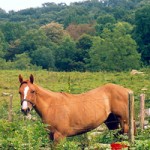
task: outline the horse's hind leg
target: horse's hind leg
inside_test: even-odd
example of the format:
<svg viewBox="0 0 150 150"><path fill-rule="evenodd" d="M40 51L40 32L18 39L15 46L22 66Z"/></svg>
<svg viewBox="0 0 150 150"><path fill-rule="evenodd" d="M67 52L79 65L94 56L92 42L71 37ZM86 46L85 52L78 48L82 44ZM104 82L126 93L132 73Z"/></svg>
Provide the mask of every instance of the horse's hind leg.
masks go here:
<svg viewBox="0 0 150 150"><path fill-rule="evenodd" d="M122 133L124 133L128 134L129 132L129 124L128 120L124 120L126 119L120 121L120 122L122 129ZM136 128L135 119L133 123L134 125L134 135L136 135Z"/></svg>
<svg viewBox="0 0 150 150"><path fill-rule="evenodd" d="M126 119L120 119L120 124L122 129L120 133L122 134L127 133L128 133L129 129L129 127L128 120Z"/></svg>

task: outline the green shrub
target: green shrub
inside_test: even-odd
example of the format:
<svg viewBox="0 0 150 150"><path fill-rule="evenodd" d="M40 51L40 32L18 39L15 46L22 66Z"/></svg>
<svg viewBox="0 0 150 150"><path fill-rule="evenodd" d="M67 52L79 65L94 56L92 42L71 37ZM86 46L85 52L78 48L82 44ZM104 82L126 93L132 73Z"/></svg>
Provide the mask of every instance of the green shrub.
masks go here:
<svg viewBox="0 0 150 150"><path fill-rule="evenodd" d="M30 120L20 120L17 122L9 122L6 120L1 119L0 122L0 138L1 148L6 149L14 149L21 150L26 149L24 150L40 149L40 147L45 146L46 146L49 141L48 139L48 135L45 129L44 130L45 125L43 125L40 121L32 122L28 121Z"/></svg>

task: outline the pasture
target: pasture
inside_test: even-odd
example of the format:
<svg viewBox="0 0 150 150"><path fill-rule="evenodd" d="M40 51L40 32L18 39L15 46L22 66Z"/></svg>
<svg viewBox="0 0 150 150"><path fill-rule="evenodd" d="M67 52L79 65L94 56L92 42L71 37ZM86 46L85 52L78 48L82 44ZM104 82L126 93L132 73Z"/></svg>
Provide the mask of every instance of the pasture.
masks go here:
<svg viewBox="0 0 150 150"><path fill-rule="evenodd" d="M18 92L19 83L18 79L18 75L21 74L27 79L32 72L35 78L35 83L47 89L54 91L59 91L71 93L82 93L107 83L113 83L121 85L134 91L136 119L139 120L138 116L139 112L139 97L141 93L146 93L146 107L150 107L150 69L144 69L140 70L145 74L139 74L131 75L130 72L94 72L95 73L89 72L51 72L42 70L38 71L30 71L8 70L1 70L0 79L0 149L21 149L29 150L36 149L47 150L51 149L52 145L48 138L47 133L45 129L45 125L41 123L41 120L33 110L32 113L32 119L30 120L23 116L23 115L20 111L20 98ZM127 142L127 137L125 136L117 139L113 136L113 132L106 129L103 133L91 139L87 138L90 133L79 136L68 138L57 146L57 150L74 149L81 149L84 147L91 147L88 149L96 149L96 146L100 146L100 143L109 144L115 142ZM135 138L135 148L141 149L145 148L146 149L150 148L150 136L149 134L150 130L149 128L143 131L139 129ZM8 121L8 114L10 94L14 95L13 96L13 107L12 111L13 117L13 121L11 122Z"/></svg>

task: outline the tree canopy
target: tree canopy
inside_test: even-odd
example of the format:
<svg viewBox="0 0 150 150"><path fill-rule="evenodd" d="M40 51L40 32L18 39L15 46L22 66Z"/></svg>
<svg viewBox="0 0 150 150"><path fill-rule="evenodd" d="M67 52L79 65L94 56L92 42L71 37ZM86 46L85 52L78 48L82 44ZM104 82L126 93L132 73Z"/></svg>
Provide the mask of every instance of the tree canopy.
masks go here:
<svg viewBox="0 0 150 150"><path fill-rule="evenodd" d="M141 67L150 65L150 5L149 1L143 0L89 0L72 3L69 5L62 3L58 4L54 3L44 3L42 7L34 8L30 8L18 11L11 11L7 12L1 8L0 11L0 63L1 61L0 69L6 69L10 68L19 69L41 68L49 70L66 71L97 71L101 70L110 71L120 71L124 70L137 69Z"/></svg>

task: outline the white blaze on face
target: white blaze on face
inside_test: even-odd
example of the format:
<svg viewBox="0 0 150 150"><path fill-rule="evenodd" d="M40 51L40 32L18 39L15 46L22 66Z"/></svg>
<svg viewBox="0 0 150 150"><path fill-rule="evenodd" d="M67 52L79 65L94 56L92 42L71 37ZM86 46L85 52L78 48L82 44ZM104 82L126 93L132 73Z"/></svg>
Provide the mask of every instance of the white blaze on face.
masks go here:
<svg viewBox="0 0 150 150"><path fill-rule="evenodd" d="M26 99L29 88L27 85L24 90L24 99ZM27 101L23 101L22 105L22 109L27 109Z"/></svg>

